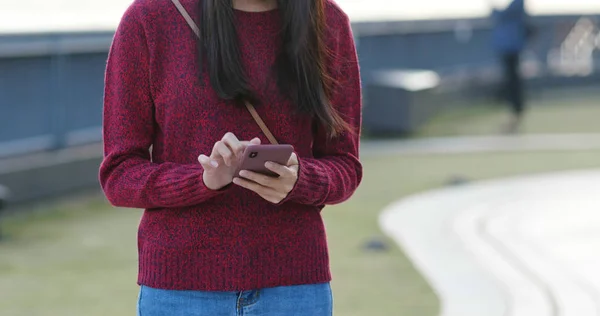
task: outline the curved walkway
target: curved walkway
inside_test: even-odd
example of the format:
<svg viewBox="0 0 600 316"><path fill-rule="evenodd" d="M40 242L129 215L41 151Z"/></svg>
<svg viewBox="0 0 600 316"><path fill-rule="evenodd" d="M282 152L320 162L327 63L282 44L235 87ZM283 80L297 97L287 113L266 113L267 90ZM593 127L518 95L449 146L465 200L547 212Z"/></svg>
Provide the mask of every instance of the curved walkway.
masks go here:
<svg viewBox="0 0 600 316"><path fill-rule="evenodd" d="M410 197L386 207L379 220L384 231L403 248L439 295L442 305L441 316L583 316L600 315L600 170L588 170L482 182L472 185L443 189Z"/></svg>
<svg viewBox="0 0 600 316"><path fill-rule="evenodd" d="M439 154L462 153L499 152L524 151L551 151L574 150L595 150L600 149L600 134L589 133L587 134L540 134L497 136L444 137L401 140L364 140L361 145L361 155L365 156L397 154Z"/></svg>

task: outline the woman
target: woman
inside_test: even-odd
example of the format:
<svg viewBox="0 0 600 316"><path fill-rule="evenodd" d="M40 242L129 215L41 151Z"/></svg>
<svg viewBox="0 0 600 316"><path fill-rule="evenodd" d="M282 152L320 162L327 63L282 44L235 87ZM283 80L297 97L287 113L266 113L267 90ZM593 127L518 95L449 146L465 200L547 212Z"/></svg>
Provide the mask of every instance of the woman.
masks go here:
<svg viewBox="0 0 600 316"><path fill-rule="evenodd" d="M180 2L201 31L198 39L172 1L136 0L126 11L115 35L107 64L104 113L105 158L100 168L100 180L108 200L115 206L145 209L138 231L139 269L138 282L141 286L138 305L139 315L332 315L331 279L325 231L320 212L324 206L343 202L351 196L361 181L362 169L358 156L361 116L361 91L357 58L348 18L331 0L184 0ZM279 142L293 145L295 152L287 165L266 164L281 177L269 178L248 172L234 179L236 164L246 145L268 142L265 135L244 106L245 101L251 102Z"/></svg>

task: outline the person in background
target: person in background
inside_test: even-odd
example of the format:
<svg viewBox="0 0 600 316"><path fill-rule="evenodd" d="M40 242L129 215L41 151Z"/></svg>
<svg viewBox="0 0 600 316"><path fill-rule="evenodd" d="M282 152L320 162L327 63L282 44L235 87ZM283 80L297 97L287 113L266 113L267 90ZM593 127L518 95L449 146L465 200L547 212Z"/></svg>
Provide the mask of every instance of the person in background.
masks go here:
<svg viewBox="0 0 600 316"><path fill-rule="evenodd" d="M493 27L493 31L492 36L494 49L498 55L503 69L504 78L503 95L510 104L511 108L511 118L507 127L507 132L514 132L518 130L521 124L526 108L522 76L520 72L520 54L524 49L530 32L524 0L514 0L503 10L494 8L492 13Z"/></svg>

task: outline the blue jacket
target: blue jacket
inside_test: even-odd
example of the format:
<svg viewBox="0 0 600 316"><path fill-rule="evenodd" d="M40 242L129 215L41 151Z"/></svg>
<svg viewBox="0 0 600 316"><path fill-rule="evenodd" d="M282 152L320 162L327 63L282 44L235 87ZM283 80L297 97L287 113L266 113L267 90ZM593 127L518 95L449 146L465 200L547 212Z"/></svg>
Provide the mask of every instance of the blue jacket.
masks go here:
<svg viewBox="0 0 600 316"><path fill-rule="evenodd" d="M524 0L513 0L507 8L503 10L494 10L492 14L493 24L494 22L493 33L492 37L493 41L494 49L500 53L517 53L523 50L527 39L527 14L525 10Z"/></svg>

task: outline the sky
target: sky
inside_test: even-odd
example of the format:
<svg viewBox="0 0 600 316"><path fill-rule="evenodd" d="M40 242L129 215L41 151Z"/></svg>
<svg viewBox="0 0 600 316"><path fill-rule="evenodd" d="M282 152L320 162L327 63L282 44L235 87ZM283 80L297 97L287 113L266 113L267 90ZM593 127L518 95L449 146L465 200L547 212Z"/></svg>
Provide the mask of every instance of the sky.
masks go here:
<svg viewBox="0 0 600 316"><path fill-rule="evenodd" d="M132 0L0 0L0 33L12 33L71 30L111 30L115 28L122 14ZM362 0L337 0L338 4L345 10L353 21L386 20L400 20L450 18L480 17L488 15L492 6L505 6L510 0ZM600 0L527 0L527 5L529 12L536 15L540 14L573 13L600 13Z"/></svg>

